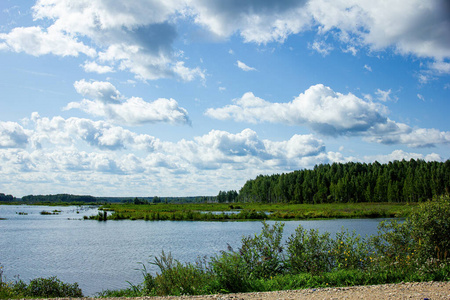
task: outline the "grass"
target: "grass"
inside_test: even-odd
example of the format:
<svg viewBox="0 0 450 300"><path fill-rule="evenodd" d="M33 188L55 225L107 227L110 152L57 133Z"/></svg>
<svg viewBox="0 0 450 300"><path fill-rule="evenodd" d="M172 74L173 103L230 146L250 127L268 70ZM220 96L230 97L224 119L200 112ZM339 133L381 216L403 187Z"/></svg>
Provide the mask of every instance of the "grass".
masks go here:
<svg viewBox="0 0 450 300"><path fill-rule="evenodd" d="M109 204L101 206L100 209L106 211L114 212L108 216L108 220L121 220L125 219L134 220L159 220L212 221L243 220L292 220L315 219L342 218L375 218L398 217L406 217L417 204L405 203L345 203L323 204L269 204L247 203L235 203L231 204L221 203L205 203L201 204L150 204L146 205L124 204ZM90 218L97 219L97 215ZM222 212L233 212L232 214Z"/></svg>

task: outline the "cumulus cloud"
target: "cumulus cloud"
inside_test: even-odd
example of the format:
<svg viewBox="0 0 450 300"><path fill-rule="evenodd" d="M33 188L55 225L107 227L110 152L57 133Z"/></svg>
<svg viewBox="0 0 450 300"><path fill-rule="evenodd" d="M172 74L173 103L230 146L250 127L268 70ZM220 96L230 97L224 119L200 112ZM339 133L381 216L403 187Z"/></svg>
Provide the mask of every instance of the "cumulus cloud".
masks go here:
<svg viewBox="0 0 450 300"><path fill-rule="evenodd" d="M100 65L98 64L94 61L84 61L86 62L82 65L81 65L85 71L86 72L91 72L101 74L109 73L114 72L114 68L110 66Z"/></svg>
<svg viewBox="0 0 450 300"><path fill-rule="evenodd" d="M401 54L411 54L421 57L428 57L439 59L450 56L450 41L446 37L450 36L449 17L449 6L445 0L436 0L424 2L419 0L409 1L372 2L353 0L332 1L328 0L317 0L309 2L308 8L321 33L336 31L341 41L357 45L368 46L373 50L379 50L394 46L397 52Z"/></svg>
<svg viewBox="0 0 450 300"><path fill-rule="evenodd" d="M215 1L195 0L190 2L195 22L207 28L216 35L223 37L227 37L238 31L246 42L254 42L260 44L264 44L275 41L282 42L291 34L295 34L307 28L312 21L307 12L304 8L307 1L243 1Z"/></svg>
<svg viewBox="0 0 450 300"><path fill-rule="evenodd" d="M450 16L449 2L445 0L397 0L388 2L352 0L236 1L174 0L163 1L145 0L132 0L114 3L104 0L79 1L75 4L69 0L38 0L32 9L35 22L41 21L49 27L32 26L15 28L8 33L0 33L0 49L39 55L52 54L63 56L84 54L96 60L82 66L89 72L106 72L114 68L131 72L139 79L146 80L175 77L185 80L204 79L204 70L184 65L185 61L179 61L173 46L178 36L176 28L181 22L193 22L220 37L227 38L237 33L247 42L262 44L273 42L283 42L291 35L313 30L317 35L309 47L325 56L333 47L324 41L333 37L342 43L341 49L354 55L362 48L377 51L391 48L401 55L412 55L422 58L432 58L436 62L430 66L437 72L447 72L450 55Z"/></svg>
<svg viewBox="0 0 450 300"><path fill-rule="evenodd" d="M238 60L236 64L238 67L239 68L244 71L248 72L249 71L256 71L256 69L247 65L244 63Z"/></svg>
<svg viewBox="0 0 450 300"><path fill-rule="evenodd" d="M104 121L93 121L88 119L78 118L71 118L65 119L61 117L55 117L51 118L41 117L37 113L33 113L31 117L34 126L33 131L29 138L30 144L36 149L40 149L48 145L59 146L73 146L80 141L97 148L107 150L117 150L130 149L150 151L154 151L158 144L159 140L149 135L137 134L118 126L114 126Z"/></svg>
<svg viewBox="0 0 450 300"><path fill-rule="evenodd" d="M412 147L432 147L438 144L450 144L450 132L440 131L436 129L416 128L412 128L405 124L396 122L388 119L386 123L378 124L370 129L364 139L370 142L373 142L385 144L403 144Z"/></svg>
<svg viewBox="0 0 450 300"><path fill-rule="evenodd" d="M311 87L292 101L287 103L272 103L257 97L251 92L244 94L241 98L234 100L235 104L215 109L210 108L206 111L206 115L220 120L233 119L240 122L250 122L254 123L263 122L279 123L298 126L307 125L317 132L326 135L334 135L359 132L363 132L375 124L384 122L387 119L379 113L380 107L372 102L365 101L350 93L346 95L332 91L332 89L320 84Z"/></svg>
<svg viewBox="0 0 450 300"><path fill-rule="evenodd" d="M94 100L84 99L79 102L71 102L63 109L67 110L74 109L79 109L89 114L104 118L115 123L131 125L137 125L149 123L191 124L187 112L184 108L178 106L178 102L173 99L160 98L152 102L147 102L138 97L133 97L125 99L116 88L110 82L101 82L97 81L91 82L87 82L83 80L75 82L74 86L77 92L83 96L90 98Z"/></svg>
<svg viewBox="0 0 450 300"><path fill-rule="evenodd" d="M0 33L0 49L28 53L36 56L48 54L63 56L84 54L96 60L85 63L82 67L88 72L106 73L112 71L116 65L119 70L125 70L135 74L136 78L143 80L149 80L172 77L179 77L183 80L192 80L198 77L202 78L204 74L202 70L181 65L182 61L178 61L173 49L173 43L177 35L175 23L169 22L177 14L181 14L186 6L185 2L181 0L163 1L128 1L124 3L111 3L105 0L79 1L75 4L68 0L47 0L36 2L32 9L35 22L42 21L50 26L43 28L38 26L14 28L10 33ZM89 47L78 40L89 40Z"/></svg>
<svg viewBox="0 0 450 300"><path fill-rule="evenodd" d="M214 130L189 140L184 139L177 142L162 141L149 135L136 133L103 121L95 121L81 118L43 117L34 112L27 123L27 129L17 123L11 122L0 123L0 178L9 178L1 184L15 195L62 192L91 194L94 186L96 195L107 195L111 193L118 195L129 195L131 185L136 196L147 195L149 190L154 194L169 195L180 192L180 185L185 185L182 195L214 194L225 185L229 189L235 189L244 184L246 180L260 174L270 174L311 167L320 163L344 162L357 160L386 162L390 160L416 158L431 160L442 160L438 154L416 154L397 150L388 155L382 155L359 158L345 157L340 152L326 152L323 141L311 135L293 135L290 139L279 141L261 139L255 131L248 128L236 133ZM10 132L21 132L25 132L22 139L4 143L4 136L15 136Z"/></svg>
<svg viewBox="0 0 450 300"><path fill-rule="evenodd" d="M420 0L399 0L387 2L376 2L353 0L347 0L275 1L248 1L244 3L235 1L215 2L200 0L194 0L190 2L196 22L204 26L219 36L227 37L237 32L248 42L264 43L273 42L282 42L290 35L312 29L316 29L320 37L327 33L331 33L343 43L354 53L361 47L368 47L374 51L382 50L393 46L399 54L411 54L421 57L429 57L437 60L450 57L450 40L446 37L450 36L449 17L450 8L448 2L444 0L432 0L425 3ZM329 53L322 41L318 40L312 45L316 49Z"/></svg>
<svg viewBox="0 0 450 300"><path fill-rule="evenodd" d="M23 52L35 56L39 56L48 54L52 54L60 56L77 56L82 53L93 58L96 54L96 51L81 42L78 42L76 38L69 35L66 35L54 27L50 27L46 30L37 26L33 27L20 27L14 28L9 34L0 33L0 42L2 39L4 43L0 43L0 49L9 50L16 52Z"/></svg>
<svg viewBox="0 0 450 300"><path fill-rule="evenodd" d="M307 126L317 133L334 136L339 135L358 135L363 137L366 141L387 144L402 144L412 147L431 147L437 144L445 144L450 143L450 132L442 132L436 129L426 129L418 128L414 129L407 125L390 120L384 114L386 107L372 102L370 96L366 101L350 93L345 95L334 91L329 87L319 84L311 87L290 102L282 103L272 103L260 98L249 92L244 94L241 98L235 99L233 104L220 108L210 108L204 113L209 117L221 120L227 120L231 119L240 122L258 123L263 122L278 123L297 126ZM378 90L378 94L386 101L390 99L389 92Z"/></svg>
<svg viewBox="0 0 450 300"><path fill-rule="evenodd" d="M85 97L89 97L100 101L106 103L118 103L121 98L120 92L109 82L102 82L98 81L88 82L83 79L75 82L74 86L77 92L78 93Z"/></svg>
<svg viewBox="0 0 450 300"><path fill-rule="evenodd" d="M0 122L0 148L22 148L26 146L28 142L29 135L29 131L25 130L22 126L16 123L12 122Z"/></svg>

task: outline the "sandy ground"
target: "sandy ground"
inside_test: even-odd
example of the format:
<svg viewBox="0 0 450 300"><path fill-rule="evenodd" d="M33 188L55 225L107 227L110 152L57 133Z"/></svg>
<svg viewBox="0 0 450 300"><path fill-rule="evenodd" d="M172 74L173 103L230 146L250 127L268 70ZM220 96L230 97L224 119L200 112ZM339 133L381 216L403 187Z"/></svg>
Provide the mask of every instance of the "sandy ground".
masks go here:
<svg viewBox="0 0 450 300"><path fill-rule="evenodd" d="M221 294L200 296L162 297L119 298L107 298L113 300L125 299L146 300L239 300L243 299L247 300L255 300L259 299L263 300L300 299L352 299L419 299L426 300L445 299L450 300L450 282L424 282L422 283L407 283L349 287L333 288L324 288L267 292L246 293L232 294ZM96 299L94 298L82 298L85 299Z"/></svg>

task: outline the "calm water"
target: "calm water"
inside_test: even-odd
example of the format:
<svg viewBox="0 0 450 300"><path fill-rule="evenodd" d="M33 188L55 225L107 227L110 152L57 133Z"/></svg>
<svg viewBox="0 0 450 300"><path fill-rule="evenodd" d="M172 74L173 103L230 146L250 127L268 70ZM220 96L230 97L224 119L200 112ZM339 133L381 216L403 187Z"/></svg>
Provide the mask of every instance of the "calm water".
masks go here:
<svg viewBox="0 0 450 300"><path fill-rule="evenodd" d="M163 251L172 253L173 257L183 262L193 261L200 256L212 256L227 248L227 243L237 250L242 236L259 233L262 227L260 222L192 222L170 221L111 221L103 222L82 220L83 216L97 214L97 208L82 207L6 206L0 204L0 218L7 218L0 221L0 263L4 268L4 276L11 280L17 275L26 282L32 278L55 276L67 283L78 282L85 295L92 295L103 290L129 287L128 281L138 285L142 280L139 262L143 262L153 274L157 269L147 263ZM378 223L383 219L354 219L340 220L300 221L286 221L284 229L284 238L290 236L300 224L306 229L316 228L321 232L327 231L333 235L343 227L362 235L376 234ZM59 215L40 215L41 210L50 211L61 210ZM29 213L19 216L19 212Z"/></svg>

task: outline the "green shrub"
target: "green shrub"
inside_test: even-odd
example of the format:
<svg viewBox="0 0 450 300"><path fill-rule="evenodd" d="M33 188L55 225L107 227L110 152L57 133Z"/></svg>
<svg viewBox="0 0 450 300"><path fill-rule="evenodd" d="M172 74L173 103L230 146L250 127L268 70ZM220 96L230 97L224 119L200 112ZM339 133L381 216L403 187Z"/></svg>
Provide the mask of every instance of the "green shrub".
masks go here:
<svg viewBox="0 0 450 300"><path fill-rule="evenodd" d="M417 247L417 255L423 259L429 259L433 258L439 260L444 260L450 257L450 198L447 194L447 196L436 197L431 201L420 204L418 208L413 211L407 222L407 224L411 226L411 236Z"/></svg>
<svg viewBox="0 0 450 300"><path fill-rule="evenodd" d="M299 225L293 234L288 238L287 245L287 263L290 273L310 273L315 274L323 272L330 271L332 266L331 256L332 246L332 240L328 232L321 235L319 235L318 230L312 229L308 232L300 225Z"/></svg>
<svg viewBox="0 0 450 300"><path fill-rule="evenodd" d="M413 228L410 226L409 221L399 222L395 220L381 222L378 227L378 235L372 236L370 242L376 250L376 257L372 258L375 260L375 267L379 269L399 267L403 268L409 265L417 255L416 246L414 241L412 238L412 232Z"/></svg>
<svg viewBox="0 0 450 300"><path fill-rule="evenodd" d="M183 264L173 258L171 254L166 255L163 251L160 257L155 257L154 261L150 263L159 267L160 273L154 277L144 271L144 293L150 295L195 295L209 293L208 288L208 284L204 284L210 281L210 272L204 268L200 261L195 264L189 263Z"/></svg>
<svg viewBox="0 0 450 300"><path fill-rule="evenodd" d="M351 234L348 230L343 229L339 232L338 232L332 246L331 254L333 255L334 267L337 269L359 269L363 270L371 266L374 254L373 246L365 239L355 233L354 230Z"/></svg>
<svg viewBox="0 0 450 300"><path fill-rule="evenodd" d="M64 283L55 277L43 278L32 279L26 289L26 296L37 297L47 297L45 298L54 297L83 297L82 292L77 283L71 284Z"/></svg>
<svg viewBox="0 0 450 300"><path fill-rule="evenodd" d="M243 258L240 254L235 252L229 247L229 252L222 251L221 254L216 256L211 259L211 263L212 270L215 276L216 284L216 289L221 292L245 292L251 290L251 284L250 275L247 269L247 265Z"/></svg>
<svg viewBox="0 0 450 300"><path fill-rule="evenodd" d="M282 240L282 236L284 225L285 224L276 222L273 226L269 226L264 220L262 223L263 227L261 233L258 235L243 237L242 240L242 245L239 250L239 254L245 262L245 268L252 278L267 278L283 272L284 264Z"/></svg>

